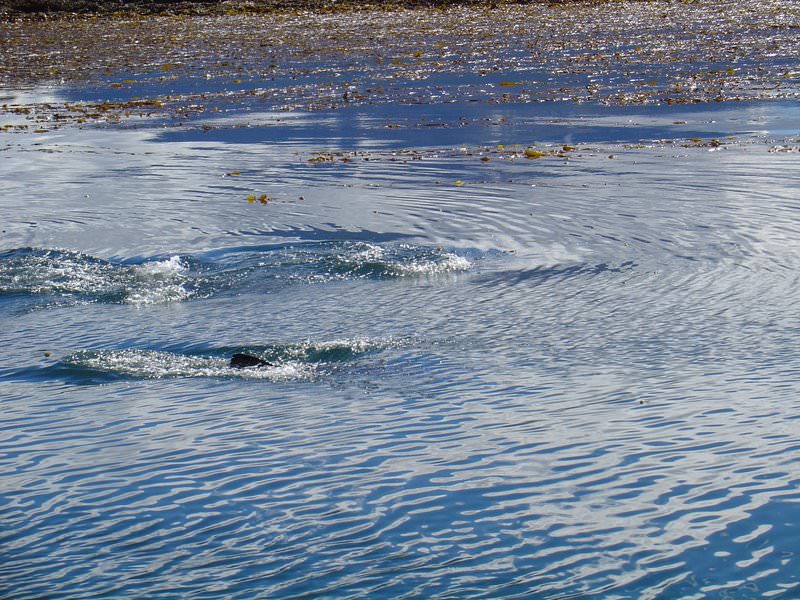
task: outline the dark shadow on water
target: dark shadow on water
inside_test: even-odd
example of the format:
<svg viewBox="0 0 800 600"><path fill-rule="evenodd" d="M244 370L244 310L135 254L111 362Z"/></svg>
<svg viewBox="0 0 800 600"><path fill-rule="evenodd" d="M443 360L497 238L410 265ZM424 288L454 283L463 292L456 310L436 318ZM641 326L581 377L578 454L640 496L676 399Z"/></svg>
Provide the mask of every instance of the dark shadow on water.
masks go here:
<svg viewBox="0 0 800 600"><path fill-rule="evenodd" d="M772 116L768 122L750 122L746 113L758 110L764 102L734 103L723 107L715 104L626 106L609 106L590 103L576 104L568 102L504 104L468 103L410 105L373 105L294 114L279 120L271 113L247 113L240 115L238 121L211 121L210 126L182 128L164 129L153 140L159 142L213 142L225 144L288 144L309 146L314 149L389 151L410 148L493 145L500 143L509 145L595 143L637 143L662 139L709 138L751 134L773 128L783 128L782 122L792 119L792 105L773 101L769 106ZM244 128L239 125L249 119L254 123ZM269 117L269 123L263 123L264 115Z"/></svg>
<svg viewBox="0 0 800 600"><path fill-rule="evenodd" d="M628 261L616 266L609 265L604 263L595 265L581 264L562 266L525 268L496 271L474 276L471 281L477 284L488 287L502 285L511 286L529 282L537 282L542 283L554 280L561 280L599 276L607 274L621 274L633 270L637 265L633 261Z"/></svg>
<svg viewBox="0 0 800 600"><path fill-rule="evenodd" d="M259 236L292 239L300 241L361 241L381 244L414 238L413 235L396 232L378 232L367 230L346 230L332 223L327 223L320 227L294 228L260 230L256 229L237 232L238 235L247 236ZM240 247L246 250L249 247ZM272 246L277 247L277 244Z"/></svg>

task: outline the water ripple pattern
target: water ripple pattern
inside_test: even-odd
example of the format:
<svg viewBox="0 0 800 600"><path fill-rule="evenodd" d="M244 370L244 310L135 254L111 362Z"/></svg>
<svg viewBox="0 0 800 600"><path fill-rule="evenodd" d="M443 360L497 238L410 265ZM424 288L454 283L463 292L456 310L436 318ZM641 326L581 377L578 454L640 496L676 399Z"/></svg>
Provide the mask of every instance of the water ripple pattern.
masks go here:
<svg viewBox="0 0 800 600"><path fill-rule="evenodd" d="M226 127L114 128L5 133L0 164L0 412L0 598L12 600L137 599L667 599L800 598L800 206L800 122L796 103L657 104L629 112L534 103L448 103L433 109L409 101L405 116L347 107L319 115L268 114L298 121L271 139L269 127L235 127L229 121L267 119L261 111L219 114ZM612 46L580 59L566 79L589 77L580 65L612 58ZM237 369L228 361L239 352L271 364ZM494 82L506 81L488 56L474 54ZM648 11L684 10L685 6L645 2ZM724 68L697 58L692 73ZM267 40L246 50L271 53ZM774 25L787 30L777 3Z"/></svg>

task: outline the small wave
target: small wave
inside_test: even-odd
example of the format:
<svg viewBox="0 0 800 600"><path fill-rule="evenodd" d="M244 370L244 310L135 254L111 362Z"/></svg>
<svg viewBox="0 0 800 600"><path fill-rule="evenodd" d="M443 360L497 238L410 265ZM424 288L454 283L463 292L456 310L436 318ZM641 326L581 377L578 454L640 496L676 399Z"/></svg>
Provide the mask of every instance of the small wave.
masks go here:
<svg viewBox="0 0 800 600"><path fill-rule="evenodd" d="M440 247L415 246L408 244L379 244L361 241L330 241L290 245L231 248L216 250L198 258L209 263L206 275L218 291L223 288L240 292L257 290L262 293L287 285L300 284L319 284L349 280L380 280L438 276L470 270L474 263L467 257Z"/></svg>
<svg viewBox="0 0 800 600"><path fill-rule="evenodd" d="M46 299L48 304L62 304L89 302L123 303L140 305L183 301L194 294L192 277L180 256L174 256L161 260L155 260L135 265L116 264L77 251L27 248L3 252L0 256L0 294L33 296Z"/></svg>
<svg viewBox="0 0 800 600"><path fill-rule="evenodd" d="M402 244L394 246L380 246L365 242L347 242L333 245L320 254L318 265L320 272L315 274L316 279L332 279L365 278L386 279L419 276L428 276L465 271L472 267L471 260L442 248L431 248Z"/></svg>
<svg viewBox="0 0 800 600"><path fill-rule="evenodd" d="M0 290L5 293L55 294L64 293L80 294L88 292L99 287L108 288L107 282L114 268L111 264L78 252L53 250L21 249L5 252L0 257Z"/></svg>
<svg viewBox="0 0 800 600"><path fill-rule="evenodd" d="M320 342L309 340L296 343L226 348L219 351L226 355L241 352L255 355L264 360L280 364L286 362L300 362L306 364L322 364L339 363L353 360L370 353L377 352L390 348L397 348L409 345L413 340L391 338L381 339L359 338L352 338Z"/></svg>
<svg viewBox="0 0 800 600"><path fill-rule="evenodd" d="M428 260L414 261L399 266L400 272L414 275L418 274L429 275L450 272L467 271L472 267L472 263L467 259L461 256L453 254L445 254L440 260L432 261Z"/></svg>
<svg viewBox="0 0 800 600"><path fill-rule="evenodd" d="M367 242L351 241L306 244L253 249L236 249L214 252L198 258L176 256L151 259L136 263L107 261L78 251L50 249L24 248L0 253L0 296L22 295L47 306L95 302L125 304L140 306L180 302L195 298L204 298L226 292L234 293L251 292L266 293L283 286L301 283L317 284L350 279L387 279L434 276L469 270L473 263L464 256L442 249L401 244L385 246Z"/></svg>
<svg viewBox="0 0 800 600"><path fill-rule="evenodd" d="M230 367L228 359L216 357L193 356L159 351L136 349L125 349L121 350L80 351L63 358L59 366L75 376L97 374L106 375L112 378L154 379L200 377L235 377L245 379L260 379L274 381L304 380L313 378L316 373L315 368L311 365L295 361L287 361L274 366L255 369L238 369Z"/></svg>
<svg viewBox="0 0 800 600"><path fill-rule="evenodd" d="M185 300L193 296L192 291L187 285L190 281L187 266L179 256L173 256L165 260L149 262L132 267L132 273L136 279L142 283L141 287L133 286L127 293L126 302L133 304L158 304Z"/></svg>
<svg viewBox="0 0 800 600"><path fill-rule="evenodd" d="M54 375L77 381L97 382L97 380L191 378L197 377L258 379L276 382L312 380L340 369L343 364L356 360L364 355L391 347L398 347L410 344L409 340L353 338L318 342L308 340L296 343L222 348L199 354L189 354L143 349L81 350L67 356L54 365L44 369L43 375L49 377ZM230 356L238 352L251 354L273 364L267 367L237 369L230 367Z"/></svg>

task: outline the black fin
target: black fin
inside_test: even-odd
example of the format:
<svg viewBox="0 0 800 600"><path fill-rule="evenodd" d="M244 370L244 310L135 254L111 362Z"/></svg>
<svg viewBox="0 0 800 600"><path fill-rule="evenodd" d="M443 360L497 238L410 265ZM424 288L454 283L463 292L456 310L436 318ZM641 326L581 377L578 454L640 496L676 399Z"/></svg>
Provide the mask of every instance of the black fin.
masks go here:
<svg viewBox="0 0 800 600"><path fill-rule="evenodd" d="M274 366L274 364L252 355L240 353L236 353L231 357L229 365L232 368L237 368L237 369L253 367Z"/></svg>

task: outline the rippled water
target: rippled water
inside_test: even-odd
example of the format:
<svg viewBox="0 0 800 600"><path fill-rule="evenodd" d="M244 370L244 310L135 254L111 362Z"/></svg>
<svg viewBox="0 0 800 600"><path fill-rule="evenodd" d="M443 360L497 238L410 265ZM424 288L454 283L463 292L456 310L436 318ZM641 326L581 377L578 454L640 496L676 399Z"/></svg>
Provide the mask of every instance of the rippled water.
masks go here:
<svg viewBox="0 0 800 600"><path fill-rule="evenodd" d="M800 518L800 362L794 344L800 332L800 198L800 114L796 103L765 102L691 107L621 108L546 104L366 107L314 113L250 112L180 126L70 130L1 137L0 382L3 414L0 436L0 596L11 598L655 598L798 597ZM227 365L235 352L255 354L275 366L240 370Z"/></svg>

